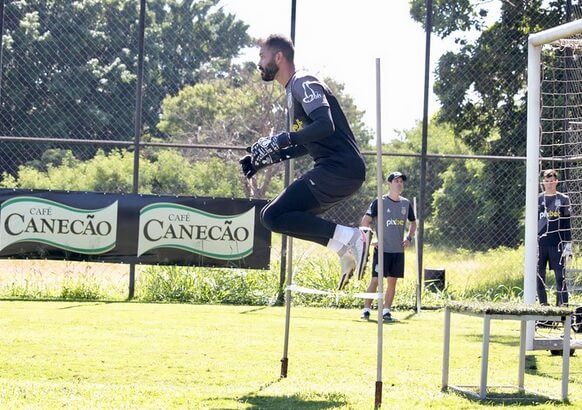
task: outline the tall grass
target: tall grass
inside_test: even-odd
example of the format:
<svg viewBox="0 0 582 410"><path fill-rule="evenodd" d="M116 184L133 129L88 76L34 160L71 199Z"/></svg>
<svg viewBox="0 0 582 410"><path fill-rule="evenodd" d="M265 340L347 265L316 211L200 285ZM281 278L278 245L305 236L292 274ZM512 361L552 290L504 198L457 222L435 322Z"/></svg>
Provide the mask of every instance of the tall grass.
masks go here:
<svg viewBox="0 0 582 410"><path fill-rule="evenodd" d="M271 270L216 269L197 267L155 266L138 266L134 299L146 302L171 302L205 304L271 305L280 299L279 279L280 275L280 236L274 235L271 256ZM516 301L523 297L523 271L524 249L501 248L482 252L474 252L462 249L440 249L426 245L423 257L425 269L444 269L446 288L438 293L422 289L422 305L439 307L447 300ZM128 281L127 267L123 265L91 264L47 261L1 261L0 266L0 297L9 298L46 299L122 300L127 297ZM305 293L293 293L293 304L302 306L356 308L364 305L361 299L351 297L352 293L366 292L371 272L371 256L363 281L352 280L344 292L335 291L339 278L340 267L338 257L326 248L308 242L295 240L293 251L293 284L307 288L328 291L329 295L317 295ZM406 269L404 279L398 281L394 308L411 308L416 305L417 275L416 255L413 248L406 252ZM549 271L548 282L553 285L553 275ZM580 301L580 295L574 294L572 300Z"/></svg>
<svg viewBox="0 0 582 410"><path fill-rule="evenodd" d="M273 303L277 293L277 281L274 281L270 271L231 269L215 269L169 266L171 267L149 267L142 273L138 288L137 299L142 301L165 302L183 302L203 304L262 305L269 305Z"/></svg>

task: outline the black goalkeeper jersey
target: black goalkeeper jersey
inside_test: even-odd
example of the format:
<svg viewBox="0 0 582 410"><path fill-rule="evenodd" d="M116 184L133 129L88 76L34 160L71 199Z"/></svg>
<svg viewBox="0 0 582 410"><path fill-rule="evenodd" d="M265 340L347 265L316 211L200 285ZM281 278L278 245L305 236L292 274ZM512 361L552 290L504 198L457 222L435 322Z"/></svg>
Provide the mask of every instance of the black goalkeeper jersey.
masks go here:
<svg viewBox="0 0 582 410"><path fill-rule="evenodd" d="M335 130L331 135L308 141L296 141L297 144L304 146L308 154L313 158L316 167L322 166L339 176L356 179L365 179L365 165L357 144L347 120L336 98L326 84L315 77L306 73L296 72L286 84L287 104L290 117L290 131L297 132L314 121L310 119L309 114L323 106L329 106Z"/></svg>
<svg viewBox="0 0 582 410"><path fill-rule="evenodd" d="M541 192L538 197L538 237L540 246L555 246L564 241L568 242L571 241L571 222L570 218L571 212L571 207L569 197L562 193L558 192L554 195L547 195Z"/></svg>

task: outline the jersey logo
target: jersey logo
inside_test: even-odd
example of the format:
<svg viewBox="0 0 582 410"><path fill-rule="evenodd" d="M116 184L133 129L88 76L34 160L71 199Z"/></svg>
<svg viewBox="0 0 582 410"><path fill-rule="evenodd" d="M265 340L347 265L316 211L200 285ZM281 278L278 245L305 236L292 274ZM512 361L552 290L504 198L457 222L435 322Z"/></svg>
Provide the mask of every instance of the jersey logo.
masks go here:
<svg viewBox="0 0 582 410"><path fill-rule="evenodd" d="M322 99L323 95L320 93L314 90L311 86L313 84L318 84L318 82L316 81L305 81L302 85L304 92L304 94L303 103L308 104L318 99Z"/></svg>
<svg viewBox="0 0 582 410"><path fill-rule="evenodd" d="M291 128L291 129L293 132L297 132L303 129L304 125L303 121L299 119L296 119Z"/></svg>
<svg viewBox="0 0 582 410"><path fill-rule="evenodd" d="M386 222L385 221L387 227L391 226L392 225L398 226L402 226L406 223L405 222L404 220L396 219L387 219Z"/></svg>
<svg viewBox="0 0 582 410"><path fill-rule="evenodd" d="M560 218L560 214L559 210L550 210L546 211L543 211L539 213L539 218L537 219L541 220L545 218L548 219L558 219Z"/></svg>

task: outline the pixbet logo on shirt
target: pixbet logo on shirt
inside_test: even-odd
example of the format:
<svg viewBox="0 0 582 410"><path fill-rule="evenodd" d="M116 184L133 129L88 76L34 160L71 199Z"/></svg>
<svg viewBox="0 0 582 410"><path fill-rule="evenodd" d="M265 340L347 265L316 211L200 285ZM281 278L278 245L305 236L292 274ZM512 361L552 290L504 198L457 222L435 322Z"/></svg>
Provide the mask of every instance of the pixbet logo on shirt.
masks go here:
<svg viewBox="0 0 582 410"><path fill-rule="evenodd" d="M386 221L386 225L387 227L393 225L400 226L404 225L404 220L387 219Z"/></svg>
<svg viewBox="0 0 582 410"><path fill-rule="evenodd" d="M549 210L546 212L540 212L539 217L540 220L544 218L551 219L555 219L560 217L560 213L559 210Z"/></svg>

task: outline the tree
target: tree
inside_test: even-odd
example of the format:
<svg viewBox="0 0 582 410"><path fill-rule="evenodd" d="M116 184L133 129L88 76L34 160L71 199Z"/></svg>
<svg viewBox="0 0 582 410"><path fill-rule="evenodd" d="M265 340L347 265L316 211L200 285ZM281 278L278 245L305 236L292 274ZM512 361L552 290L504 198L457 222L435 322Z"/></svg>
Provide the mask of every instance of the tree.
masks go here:
<svg viewBox="0 0 582 410"><path fill-rule="evenodd" d="M0 188L48 189L80 191L113 192L130 192L132 187L133 165L133 152L115 149L106 153L99 150L94 157L86 161L77 160L71 151L60 151L58 163L48 165L43 170L33 166L20 166L16 177L4 172L0 181ZM143 156L140 160L139 192L146 194L192 195L214 197L243 197L243 185L236 177L240 173L237 164L224 162L218 158L211 158L207 161L192 164L178 152L174 150L158 150L154 159Z"/></svg>
<svg viewBox="0 0 582 410"><path fill-rule="evenodd" d="M420 194L420 158L406 156L406 154L417 154L421 151L422 135L422 124L419 120L413 128L402 132L401 139L390 142L383 149L384 151L404 154L400 156L392 157L384 163L384 176L395 170L403 171L409 178L406 184L405 196L409 195L409 199ZM472 153L467 145L457 138L449 125L430 120L428 133L431 137L428 141L428 151L432 154L454 154L467 155ZM438 206L434 202L434 193L443 187L443 176L451 166L451 161L431 158L427 166L426 185L426 207L419 216L423 217L426 221L435 220L434 215L438 210ZM456 220L453 214L447 214L433 223L442 224L456 225Z"/></svg>
<svg viewBox="0 0 582 410"><path fill-rule="evenodd" d="M233 66L221 77L210 75L206 81L185 87L174 96L167 96L162 103L162 115L158 127L171 141L183 143L217 145L249 146L260 137L272 135L286 129L285 103L285 90L277 84L262 82L254 63L247 63L240 66ZM344 86L327 77L326 82L340 101L347 117L361 145L367 144L371 137L371 132L365 126L362 111L358 110L352 98L344 93ZM261 170L251 181L240 175L241 180L246 181L246 195L254 197L266 197L274 178L280 177L282 172L282 163ZM235 161L245 153L241 152L198 150L184 154L196 160L201 160L210 156L217 156ZM296 163L297 172L303 172L312 166L312 158L300 158Z"/></svg>
<svg viewBox="0 0 582 410"><path fill-rule="evenodd" d="M139 2L131 0L79 0L74 2L51 0L32 0L28 1L8 1L5 7L3 50L2 98L0 108L0 134L10 136L130 140L134 135L135 93L137 73L138 15ZM185 85L197 83L200 70L208 65L218 66L236 55L240 49L250 43L246 25L217 6L219 0L148 0L145 39L144 102L144 124L150 134L159 135L155 127L159 119L161 101L167 94L174 94ZM8 144L3 146L1 169L14 171L18 163L40 157L38 146ZM92 156L96 149L75 149L86 158Z"/></svg>
<svg viewBox="0 0 582 410"><path fill-rule="evenodd" d="M459 50L449 51L440 57L436 73L434 90L442 104L437 120L451 125L456 136L464 141L474 153L503 156L526 156L526 136L527 35L564 22L564 1L550 1L534 0L526 2L501 1L499 19L484 30L488 1L449 0L435 0L434 5L434 32L441 37L454 36ZM502 245L515 246L520 240L520 220L523 208L523 185L525 166L516 167L514 163L489 161L484 165L483 174L490 177L484 179L481 189L490 202L480 219L482 231L486 229L490 235L484 242L492 246ZM419 22L424 23L426 10L424 0L411 0L411 15ZM480 35L474 40L469 40L465 35L468 30L478 30Z"/></svg>
<svg viewBox="0 0 582 410"><path fill-rule="evenodd" d="M273 83L267 84L261 81L256 66L249 63L241 67L235 66L231 68L230 73L222 78L210 78L204 82L185 87L174 96L167 96L162 103L162 118L158 125L159 129L166 134L171 141L182 143L216 145L249 146L260 137L271 135L276 131L285 129L284 90ZM242 174L238 174L240 179L244 184L247 196L260 198L265 196L273 178L281 173L282 168L280 164L262 170L248 182ZM245 153L241 151L189 151L184 154L195 160L203 160L211 156L218 156L236 163Z"/></svg>

